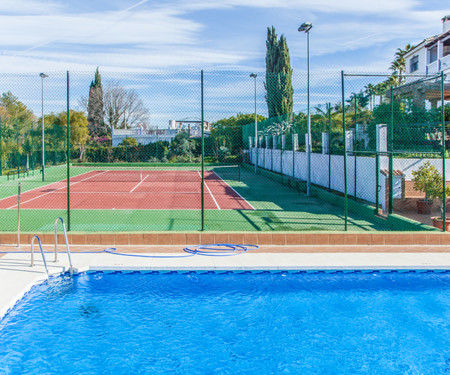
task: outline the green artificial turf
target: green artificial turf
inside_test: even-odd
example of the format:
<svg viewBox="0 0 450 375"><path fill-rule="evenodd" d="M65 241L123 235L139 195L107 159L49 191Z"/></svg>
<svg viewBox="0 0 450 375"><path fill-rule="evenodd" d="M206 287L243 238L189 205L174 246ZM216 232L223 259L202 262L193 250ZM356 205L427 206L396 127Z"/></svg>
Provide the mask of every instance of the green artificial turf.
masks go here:
<svg viewBox="0 0 450 375"><path fill-rule="evenodd" d="M204 230L213 231L345 231L344 209L342 203L342 197L315 189L314 196L307 197L299 186L270 173L255 174L253 170L244 168L240 170L240 181L237 167L230 170L217 168L217 173L234 189L253 206L256 210L205 210ZM97 231L101 232L132 231L201 231L201 210L101 210L71 209L70 227L71 231ZM349 207L347 231L416 230L433 230L429 227L394 215L389 221L372 215L373 208L353 202ZM7 181L5 176L0 177L0 199L17 193L17 184L20 180L23 192L66 179L66 167L49 167L46 171L46 182L42 182L40 173L13 181ZM68 223L67 210L31 209L23 209L21 213L21 230L29 232L36 231L52 231L56 217L61 216ZM17 227L17 209L2 209L0 213L0 231L15 231ZM100 168L89 166L82 168L71 168L71 177L97 169L107 169L103 164Z"/></svg>

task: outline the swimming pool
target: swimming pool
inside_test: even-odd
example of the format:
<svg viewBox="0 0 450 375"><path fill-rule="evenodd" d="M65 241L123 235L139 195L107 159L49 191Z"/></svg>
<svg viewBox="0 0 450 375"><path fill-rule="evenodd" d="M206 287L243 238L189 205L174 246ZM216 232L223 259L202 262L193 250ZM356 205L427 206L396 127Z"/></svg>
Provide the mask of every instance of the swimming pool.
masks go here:
<svg viewBox="0 0 450 375"><path fill-rule="evenodd" d="M442 374L450 371L450 272L275 272L161 272L105 273L100 272L77 275L73 278L56 278L33 288L0 323L0 374L167 374L269 374L280 373L303 374Z"/></svg>

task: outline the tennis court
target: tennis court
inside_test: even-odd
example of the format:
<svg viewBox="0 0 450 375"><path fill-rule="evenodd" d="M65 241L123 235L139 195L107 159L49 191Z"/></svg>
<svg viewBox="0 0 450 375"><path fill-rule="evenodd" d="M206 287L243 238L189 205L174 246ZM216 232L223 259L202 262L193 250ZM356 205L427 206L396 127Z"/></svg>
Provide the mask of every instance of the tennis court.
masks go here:
<svg viewBox="0 0 450 375"><path fill-rule="evenodd" d="M44 183L39 172L13 180L8 180L6 176L0 177L0 222L3 230L14 231L17 227L18 205L18 183L21 183L21 227L23 231L52 231L55 218L61 215L67 222L70 214L71 230L84 232L103 231L199 231L204 221L204 231L303 231L344 230L344 210L338 196L331 194L331 199L318 194L306 196L303 188L290 186L287 182L268 176L263 172L256 174L252 168L241 168L237 165L209 165L205 167L203 195L202 190L201 165L144 164L137 166L131 163L119 165L95 163L70 165L70 191L67 190L66 166L56 166L47 169ZM348 230L359 231L384 230L390 224L373 217L373 211L363 216L350 209L348 219ZM421 231L419 224L410 222L407 227ZM204 203L204 211L202 214L202 196Z"/></svg>
<svg viewBox="0 0 450 375"><path fill-rule="evenodd" d="M111 210L119 209L144 210L169 210L173 209L198 210L201 206L201 188L202 176L200 170L149 170L139 169L117 170L106 169L89 171L86 167L87 171L71 179L70 186L70 204L72 209L88 209ZM205 209L231 209L250 210L254 208L215 171L205 171L205 188L204 201ZM67 205L67 180L62 180L24 192L21 196L21 209L65 209ZM11 196L0 200L0 209L17 209L17 196Z"/></svg>

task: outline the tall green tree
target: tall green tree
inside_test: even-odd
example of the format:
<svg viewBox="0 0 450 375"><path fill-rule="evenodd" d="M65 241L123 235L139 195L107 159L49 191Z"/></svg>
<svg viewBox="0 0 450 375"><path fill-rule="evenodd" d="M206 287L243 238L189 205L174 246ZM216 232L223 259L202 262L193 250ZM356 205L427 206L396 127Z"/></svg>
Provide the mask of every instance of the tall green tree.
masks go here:
<svg viewBox="0 0 450 375"><path fill-rule="evenodd" d="M88 127L88 121L84 113L85 112L70 110L70 117L71 141L72 147L78 148L79 152L79 156L80 160L82 159L87 146L88 141L90 137ZM67 112L61 112L55 120L56 125L58 134L67 134Z"/></svg>
<svg viewBox="0 0 450 375"><path fill-rule="evenodd" d="M404 56L411 50L416 47L410 44L407 44L404 49L400 48L397 48L397 52L395 53L395 57L394 62L393 60L389 69L393 71L393 75L395 86L403 84L403 75L406 71L406 61Z"/></svg>
<svg viewBox="0 0 450 375"><path fill-rule="evenodd" d="M293 98L292 75L292 71L290 63L290 57L286 39L282 34L279 40L273 26L267 29L266 54L266 80L265 84L266 94L266 100L268 107L268 113L270 118L279 116L293 112Z"/></svg>
<svg viewBox="0 0 450 375"><path fill-rule="evenodd" d="M95 74L94 80L91 82L90 86L88 104L88 126L90 134L97 137L107 135L108 132L104 122L104 115L103 92L101 80L101 76L99 72L99 68L97 67Z"/></svg>

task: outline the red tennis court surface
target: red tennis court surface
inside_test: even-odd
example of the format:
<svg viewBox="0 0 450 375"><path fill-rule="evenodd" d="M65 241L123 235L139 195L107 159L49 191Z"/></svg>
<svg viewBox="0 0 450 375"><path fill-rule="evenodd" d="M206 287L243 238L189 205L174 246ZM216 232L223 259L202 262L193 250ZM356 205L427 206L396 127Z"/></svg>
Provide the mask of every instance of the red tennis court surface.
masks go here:
<svg viewBox="0 0 450 375"><path fill-rule="evenodd" d="M128 171L95 170L71 178L70 191L70 205L72 209L101 209L106 210L119 209L142 210L159 209L163 210L178 209L201 209L201 176L200 171ZM205 209L243 209L250 210L255 209L216 173L211 171L205 171ZM28 209L67 209L67 186L66 179L25 192L21 194L21 208ZM17 208L17 195L0 200L0 209L12 209Z"/></svg>

